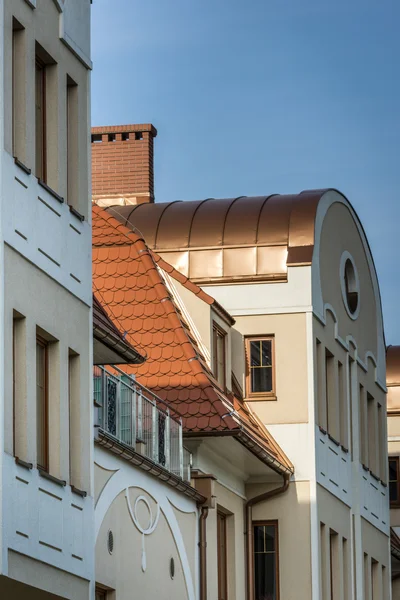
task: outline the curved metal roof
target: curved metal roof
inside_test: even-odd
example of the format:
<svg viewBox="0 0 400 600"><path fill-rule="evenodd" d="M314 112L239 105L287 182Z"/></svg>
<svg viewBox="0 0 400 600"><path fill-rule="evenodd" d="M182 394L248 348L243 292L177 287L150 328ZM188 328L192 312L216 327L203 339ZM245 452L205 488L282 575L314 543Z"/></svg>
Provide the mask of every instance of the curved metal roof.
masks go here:
<svg viewBox="0 0 400 600"><path fill-rule="evenodd" d="M311 264L314 242L314 223L318 203L327 190L313 190L294 195L277 195L220 199L211 198L200 201L176 201L168 203L144 204L129 206L117 206L107 209L126 225L140 231L148 245L180 271L192 279L199 282L229 280L285 280L287 276L287 266Z"/></svg>

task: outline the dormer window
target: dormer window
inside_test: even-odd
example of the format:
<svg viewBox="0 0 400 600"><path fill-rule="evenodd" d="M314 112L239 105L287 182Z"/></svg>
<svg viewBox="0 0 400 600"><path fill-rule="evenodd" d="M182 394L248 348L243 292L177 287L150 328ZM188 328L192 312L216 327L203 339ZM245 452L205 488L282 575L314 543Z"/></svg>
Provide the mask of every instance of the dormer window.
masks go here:
<svg viewBox="0 0 400 600"><path fill-rule="evenodd" d="M275 399L275 393L274 356L274 339L271 335L267 337L257 337L246 338L246 394L248 399L260 400Z"/></svg>
<svg viewBox="0 0 400 600"><path fill-rule="evenodd" d="M213 371L214 375L221 387L221 388L225 390L226 384L226 332L222 329L214 322L213 325Z"/></svg>

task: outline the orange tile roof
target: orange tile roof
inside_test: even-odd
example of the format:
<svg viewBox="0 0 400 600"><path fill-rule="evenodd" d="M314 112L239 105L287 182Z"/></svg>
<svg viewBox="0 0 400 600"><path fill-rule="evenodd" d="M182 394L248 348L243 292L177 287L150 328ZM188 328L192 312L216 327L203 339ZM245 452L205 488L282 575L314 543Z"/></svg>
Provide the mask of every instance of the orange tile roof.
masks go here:
<svg viewBox="0 0 400 600"><path fill-rule="evenodd" d="M189 328L166 286L162 275L156 265L156 259L140 236L123 225L101 207L93 206L93 278L94 290L111 316L117 319L135 347L144 347L147 354L147 361L141 365L125 365L124 370L135 374L140 382L174 407L182 417L185 434L231 434L237 436L240 441L263 460L281 472L291 472L293 467L265 428L253 415L244 402L226 396L214 378ZM197 286L191 290L206 301L205 293ZM166 264L161 265L168 272Z"/></svg>

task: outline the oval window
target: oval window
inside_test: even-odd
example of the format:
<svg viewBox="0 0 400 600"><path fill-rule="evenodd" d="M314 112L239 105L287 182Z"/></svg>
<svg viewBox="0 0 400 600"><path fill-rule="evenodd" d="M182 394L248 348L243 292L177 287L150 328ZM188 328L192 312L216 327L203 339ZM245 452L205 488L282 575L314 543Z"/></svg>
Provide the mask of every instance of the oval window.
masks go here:
<svg viewBox="0 0 400 600"><path fill-rule="evenodd" d="M352 319L356 319L359 311L360 296L359 281L358 274L353 260L349 253L347 252L343 254L341 263L341 284L343 300L347 311L349 315Z"/></svg>

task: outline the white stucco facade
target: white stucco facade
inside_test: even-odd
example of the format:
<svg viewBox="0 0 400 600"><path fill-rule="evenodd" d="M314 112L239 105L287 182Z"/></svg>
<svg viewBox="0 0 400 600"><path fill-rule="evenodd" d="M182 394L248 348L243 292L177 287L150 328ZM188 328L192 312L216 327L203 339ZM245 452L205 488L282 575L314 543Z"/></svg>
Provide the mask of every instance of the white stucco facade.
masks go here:
<svg viewBox="0 0 400 600"><path fill-rule="evenodd" d="M92 361L91 310L91 243L88 128L89 124L90 0L1 0L0 5L0 215L0 280L1 284L0 353L1 406L0 437L1 476L0 491L0 589L11 595L21 593L29 599L40 589L44 598L57 596L88 600L94 593L94 510L91 378ZM39 333L48 351L49 360L46 381L48 404L47 425L48 469L37 470L37 337ZM47 175L45 184L37 178L37 138L35 110L35 63L39 49L45 60L46 94L43 101L47 103L45 135ZM76 87L79 130L76 148L83 172L74 172L76 195L72 203L70 163L67 136L68 76ZM71 400L70 356L76 357L76 389ZM79 431L71 432L71 409L79 419ZM18 344L16 340L16 320L19 325Z"/></svg>

